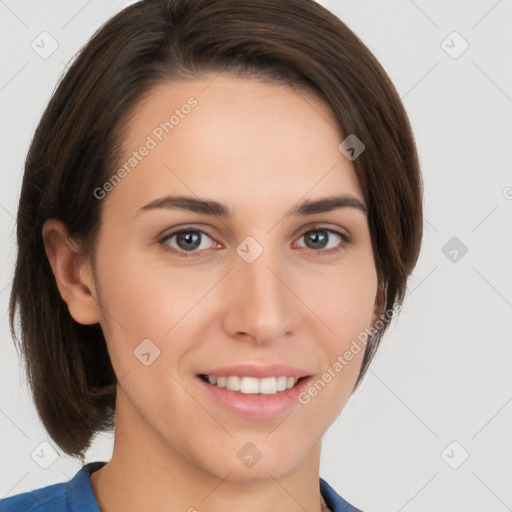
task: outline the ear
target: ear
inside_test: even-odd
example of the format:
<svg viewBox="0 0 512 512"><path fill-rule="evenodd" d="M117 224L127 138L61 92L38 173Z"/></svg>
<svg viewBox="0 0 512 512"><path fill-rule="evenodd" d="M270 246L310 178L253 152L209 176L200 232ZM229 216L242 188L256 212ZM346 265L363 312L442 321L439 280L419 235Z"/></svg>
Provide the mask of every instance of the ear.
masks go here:
<svg viewBox="0 0 512 512"><path fill-rule="evenodd" d="M60 221L56 219L49 219L43 224L42 234L47 256L53 272L60 295L67 304L70 313L74 320L81 324L91 325L100 322L100 310L97 299L91 265L80 252L78 247L69 237L66 226Z"/></svg>
<svg viewBox="0 0 512 512"><path fill-rule="evenodd" d="M387 288L383 283L379 283L375 301L374 309L374 313L372 319L372 323L374 326L379 317L385 313L386 301L386 296Z"/></svg>

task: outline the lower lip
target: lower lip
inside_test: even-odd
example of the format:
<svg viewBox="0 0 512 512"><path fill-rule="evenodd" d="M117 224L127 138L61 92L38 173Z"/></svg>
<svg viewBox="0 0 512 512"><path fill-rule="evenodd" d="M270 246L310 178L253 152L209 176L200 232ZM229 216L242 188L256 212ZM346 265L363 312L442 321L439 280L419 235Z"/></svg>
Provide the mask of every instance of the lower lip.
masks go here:
<svg viewBox="0 0 512 512"><path fill-rule="evenodd" d="M278 417L298 403L298 396L309 384L311 377L304 378L297 384L293 387L284 391L272 395L256 394L245 394L216 386L210 384L199 377L197 377L209 395L226 410L239 416L251 419L266 420Z"/></svg>

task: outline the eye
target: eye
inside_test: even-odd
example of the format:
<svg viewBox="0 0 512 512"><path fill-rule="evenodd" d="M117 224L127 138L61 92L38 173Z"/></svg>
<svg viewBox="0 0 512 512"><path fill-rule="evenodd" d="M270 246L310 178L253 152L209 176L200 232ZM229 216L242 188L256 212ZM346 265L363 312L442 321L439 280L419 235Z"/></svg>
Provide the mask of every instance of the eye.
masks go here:
<svg viewBox="0 0 512 512"><path fill-rule="evenodd" d="M171 251L181 257L199 256L199 253L208 249L214 247L215 243L209 235L201 230L189 228L184 228L170 233L158 240L165 250ZM348 235L326 227L315 227L302 234L299 240L303 238L306 240L306 247L312 250L316 253L328 254L335 253L342 250L351 241Z"/></svg>
<svg viewBox="0 0 512 512"><path fill-rule="evenodd" d="M309 230L303 234L300 238L304 238L306 242L306 247L312 249L316 252L326 253L329 254L337 252L341 250L350 242L350 238L345 234L329 228L321 227L316 227L316 228Z"/></svg>
<svg viewBox="0 0 512 512"><path fill-rule="evenodd" d="M181 229L181 230L170 233L160 240L160 242L166 250L171 250L181 256L189 257L189 254L183 254L186 253L191 253L208 249L208 243L204 243L206 239L212 240L210 236L203 231L191 229ZM190 254L191 256L195 254Z"/></svg>

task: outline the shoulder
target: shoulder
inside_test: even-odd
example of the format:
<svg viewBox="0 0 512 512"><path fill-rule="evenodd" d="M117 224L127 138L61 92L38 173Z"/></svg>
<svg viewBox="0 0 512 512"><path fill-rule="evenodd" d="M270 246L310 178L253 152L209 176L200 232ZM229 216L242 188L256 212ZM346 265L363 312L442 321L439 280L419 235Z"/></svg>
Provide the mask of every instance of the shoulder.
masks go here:
<svg viewBox="0 0 512 512"><path fill-rule="evenodd" d="M325 501L331 512L363 512L356 508L343 499L326 481L320 478L320 487L321 493Z"/></svg>
<svg viewBox="0 0 512 512"><path fill-rule="evenodd" d="M22 493L0 500L0 512L99 512L99 508L95 499L90 482L90 474L105 464L105 462L92 462L82 467L70 481L54 484L31 491Z"/></svg>
<svg viewBox="0 0 512 512"><path fill-rule="evenodd" d="M42 512L44 511L63 512L68 510L66 494L66 483L55 484L32 491L23 493L0 500L0 512Z"/></svg>

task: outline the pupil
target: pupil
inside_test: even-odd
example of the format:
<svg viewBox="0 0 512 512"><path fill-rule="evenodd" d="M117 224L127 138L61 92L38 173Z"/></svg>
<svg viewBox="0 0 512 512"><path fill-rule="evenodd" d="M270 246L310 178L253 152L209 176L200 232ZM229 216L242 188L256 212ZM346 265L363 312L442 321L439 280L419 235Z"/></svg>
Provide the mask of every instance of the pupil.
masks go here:
<svg viewBox="0 0 512 512"><path fill-rule="evenodd" d="M197 248L200 244L200 235L196 232L187 232L178 234L177 238L177 242L180 248L187 250L188 249L193 249ZM186 244L180 244L183 240Z"/></svg>
<svg viewBox="0 0 512 512"><path fill-rule="evenodd" d="M315 249L316 248L323 248L327 240L326 232L324 231L316 231L308 235L309 240L312 240Z"/></svg>

